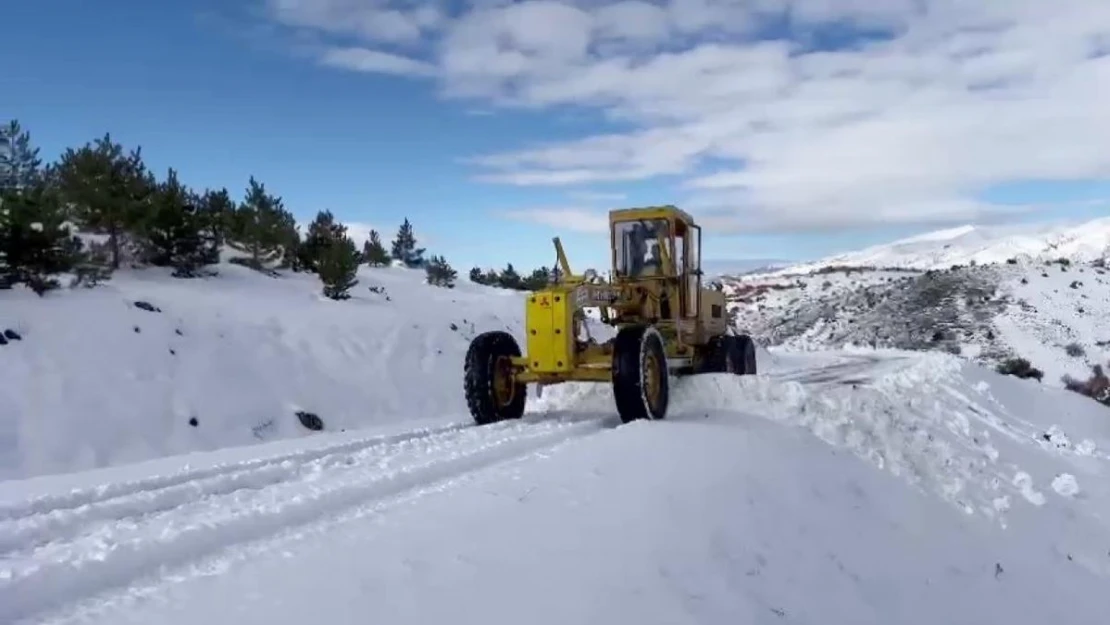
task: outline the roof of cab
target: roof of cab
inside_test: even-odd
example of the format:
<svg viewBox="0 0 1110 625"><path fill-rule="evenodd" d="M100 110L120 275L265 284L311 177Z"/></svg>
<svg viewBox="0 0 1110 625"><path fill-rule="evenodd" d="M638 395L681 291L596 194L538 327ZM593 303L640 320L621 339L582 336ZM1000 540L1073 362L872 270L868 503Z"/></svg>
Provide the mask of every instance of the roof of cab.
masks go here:
<svg viewBox="0 0 1110 625"><path fill-rule="evenodd" d="M610 222L646 219L655 219L672 217L690 224L695 224L693 217L688 213L673 205L661 205L657 206L640 207L617 209L610 210L609 215Z"/></svg>

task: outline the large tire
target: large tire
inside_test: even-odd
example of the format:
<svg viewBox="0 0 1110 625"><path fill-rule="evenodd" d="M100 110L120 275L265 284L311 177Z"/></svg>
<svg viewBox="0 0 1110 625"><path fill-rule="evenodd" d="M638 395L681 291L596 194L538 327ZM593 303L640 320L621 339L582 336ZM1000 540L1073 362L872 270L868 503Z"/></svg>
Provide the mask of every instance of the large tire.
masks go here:
<svg viewBox="0 0 1110 625"><path fill-rule="evenodd" d="M669 377L662 337L654 327L646 325L635 325L623 327L615 338L612 365L613 391L617 410L623 423L627 423L641 419L658 420L665 418L669 402Z"/></svg>
<svg viewBox="0 0 1110 625"><path fill-rule="evenodd" d="M728 335L715 336L702 348L704 351L696 370L698 374L715 373L722 373L728 371L728 365L729 351L732 346L732 336Z"/></svg>
<svg viewBox="0 0 1110 625"><path fill-rule="evenodd" d="M514 381L510 358L521 356L520 347L512 335L503 331L491 331L479 335L472 340L466 355L464 367L464 385L467 404L474 421L479 425L485 425L509 419L519 419L523 414L527 397L525 384Z"/></svg>
<svg viewBox="0 0 1110 625"><path fill-rule="evenodd" d="M730 337L735 346L736 357L733 372L739 375L755 375L757 372L757 363L755 345L751 337L747 335L737 335Z"/></svg>
<svg viewBox="0 0 1110 625"><path fill-rule="evenodd" d="M749 335L723 335L714 338L706 347L707 354L698 373L731 373L737 375L753 375L757 372L755 346Z"/></svg>

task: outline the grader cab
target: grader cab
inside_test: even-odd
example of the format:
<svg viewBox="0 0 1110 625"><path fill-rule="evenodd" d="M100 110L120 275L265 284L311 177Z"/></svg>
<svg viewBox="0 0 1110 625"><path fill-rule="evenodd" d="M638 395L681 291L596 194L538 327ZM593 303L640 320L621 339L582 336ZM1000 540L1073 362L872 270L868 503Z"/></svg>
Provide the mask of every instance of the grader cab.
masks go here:
<svg viewBox="0 0 1110 625"><path fill-rule="evenodd" d="M609 214L612 267L610 282L600 282L594 274L574 275L557 236L554 241L560 269L558 281L527 296L525 314L525 355L516 339L506 331L493 331L480 334L471 341L464 364L464 388L469 409L476 423L485 424L523 416L528 384L550 385L570 381L611 383L616 406L622 421L665 418L669 401L670 377L706 373L756 374L755 348L750 336L732 334L727 317L724 292L702 286L701 255L701 230L690 215L673 205L612 210ZM614 338L600 343L588 331L587 309L596 308L603 322L618 329Z"/></svg>

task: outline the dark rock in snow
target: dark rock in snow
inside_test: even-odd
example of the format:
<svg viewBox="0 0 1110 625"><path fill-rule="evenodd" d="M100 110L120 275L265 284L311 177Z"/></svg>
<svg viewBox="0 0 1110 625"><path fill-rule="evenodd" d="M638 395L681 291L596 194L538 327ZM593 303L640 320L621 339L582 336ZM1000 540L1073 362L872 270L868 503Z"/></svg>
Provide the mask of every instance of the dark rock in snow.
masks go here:
<svg viewBox="0 0 1110 625"><path fill-rule="evenodd" d="M319 431L324 429L324 424L321 418L314 413L303 411L297 411L295 414L303 426L310 430Z"/></svg>
<svg viewBox="0 0 1110 625"><path fill-rule="evenodd" d="M22 337L18 333L11 329L4 329L3 335L6 339L13 340L22 340Z"/></svg>
<svg viewBox="0 0 1110 625"><path fill-rule="evenodd" d="M148 302L142 301L135 301L134 304L135 307L151 312L162 312L160 308L154 306Z"/></svg>

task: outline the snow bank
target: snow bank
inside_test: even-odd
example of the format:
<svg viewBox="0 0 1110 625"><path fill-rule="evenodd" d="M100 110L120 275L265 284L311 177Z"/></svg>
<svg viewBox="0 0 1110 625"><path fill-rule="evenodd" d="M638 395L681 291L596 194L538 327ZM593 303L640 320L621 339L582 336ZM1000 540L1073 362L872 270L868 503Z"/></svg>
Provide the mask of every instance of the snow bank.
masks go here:
<svg viewBox="0 0 1110 625"><path fill-rule="evenodd" d="M0 347L0 479L107 466L180 453L310 435L294 413L302 410L319 415L328 431L427 419L468 420L462 393L462 359L471 336L484 330L507 329L519 335L522 305L519 293L473 285L464 279L452 290L425 285L423 272L396 268L362 269L351 300L339 302L322 298L316 276L289 274L275 279L236 265L223 264L214 279L172 280L159 270L121 271L101 288L52 293L42 299L24 290L0 291L0 330L13 329L21 338ZM135 306L136 301L149 304L153 311Z"/></svg>
<svg viewBox="0 0 1110 625"><path fill-rule="evenodd" d="M849 450L860 458L971 515L983 516L1005 527L1018 523L1038 523L1034 510L1045 506L1066 508L1073 525L1066 534L1053 536L1063 550L1080 553L1102 544L1105 532L1097 526L1110 520L1110 409L1077 394L997 374L947 354L860 349L807 355L775 351L768 374L751 377L709 375L675 380L672 386L672 407L667 419L707 418L721 412L753 415L806 429L836 448ZM568 385L545 392L545 407L556 411L604 410L613 400L607 387L592 385ZM1104 548L1088 565L1110 575L1110 560Z"/></svg>

